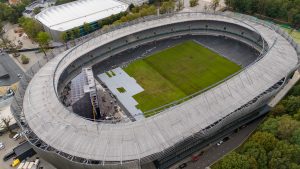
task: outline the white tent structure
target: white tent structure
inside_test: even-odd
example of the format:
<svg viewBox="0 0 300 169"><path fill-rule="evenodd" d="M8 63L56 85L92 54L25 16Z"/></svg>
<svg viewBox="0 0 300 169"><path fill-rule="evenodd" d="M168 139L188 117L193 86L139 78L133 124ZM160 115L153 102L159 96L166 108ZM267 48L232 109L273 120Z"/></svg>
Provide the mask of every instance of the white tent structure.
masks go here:
<svg viewBox="0 0 300 169"><path fill-rule="evenodd" d="M127 10L128 4L115 0L79 0L72 2L61 5L48 8L44 10L35 17L40 22L41 22L47 32L51 35L54 40L59 40L61 33L70 29L81 26L85 23L91 23L108 17L114 14L118 14L119 13Z"/></svg>

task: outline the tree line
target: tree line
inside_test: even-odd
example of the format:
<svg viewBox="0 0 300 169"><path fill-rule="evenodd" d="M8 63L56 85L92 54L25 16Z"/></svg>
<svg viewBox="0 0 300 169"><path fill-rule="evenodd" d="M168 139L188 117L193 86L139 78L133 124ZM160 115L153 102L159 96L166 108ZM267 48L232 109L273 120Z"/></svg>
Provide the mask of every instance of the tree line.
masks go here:
<svg viewBox="0 0 300 169"><path fill-rule="evenodd" d="M267 119L260 125L255 133L239 148L226 156L211 168L216 169L300 169L300 83L297 83L282 101L271 110Z"/></svg>
<svg viewBox="0 0 300 169"><path fill-rule="evenodd" d="M94 28L91 28L91 24L87 23L86 23L82 26L74 28L71 30L62 33L61 38L64 42L78 38L83 35L87 34L97 29L102 29L100 28L106 29L110 26L113 25L113 26L121 24L130 21L134 20L138 18L156 14L157 10L157 6L153 4L144 4L140 6L129 5L129 11L119 13L103 19L95 23L91 23L95 25ZM161 2L160 11L161 14L174 11L175 7L175 1L173 0L166 0L168 1L163 1Z"/></svg>
<svg viewBox="0 0 300 169"><path fill-rule="evenodd" d="M19 17L20 18L22 16L22 12L24 11L26 6L32 2L32 0L22 0L21 2L15 5L9 5L7 2L7 1L0 2L0 21L7 21L13 23L17 23Z"/></svg>
<svg viewBox="0 0 300 169"><path fill-rule="evenodd" d="M281 20L287 22L293 26L294 27L299 29L300 27L300 0L225 0L225 4L229 7L235 11L243 13L247 13L253 15L253 14L257 14Z"/></svg>

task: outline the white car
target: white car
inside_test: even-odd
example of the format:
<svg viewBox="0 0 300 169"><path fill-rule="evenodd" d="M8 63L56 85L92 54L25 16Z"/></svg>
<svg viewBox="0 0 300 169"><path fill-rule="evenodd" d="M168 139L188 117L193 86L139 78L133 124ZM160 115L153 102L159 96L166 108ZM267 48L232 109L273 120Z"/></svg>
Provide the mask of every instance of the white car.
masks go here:
<svg viewBox="0 0 300 169"><path fill-rule="evenodd" d="M0 150L4 149L5 147L3 143L1 141L0 143Z"/></svg>
<svg viewBox="0 0 300 169"><path fill-rule="evenodd" d="M13 140L18 140L20 138L20 134L17 134L13 136Z"/></svg>
<svg viewBox="0 0 300 169"><path fill-rule="evenodd" d="M223 140L222 140L218 142L217 145L218 146L220 146L223 142Z"/></svg>

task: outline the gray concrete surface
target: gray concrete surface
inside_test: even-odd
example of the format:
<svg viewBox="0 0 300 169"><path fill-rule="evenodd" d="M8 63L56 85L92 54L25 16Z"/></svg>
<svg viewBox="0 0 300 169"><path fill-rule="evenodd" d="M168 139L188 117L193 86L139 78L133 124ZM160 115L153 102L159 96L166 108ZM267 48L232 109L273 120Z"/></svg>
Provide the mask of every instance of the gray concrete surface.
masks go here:
<svg viewBox="0 0 300 169"><path fill-rule="evenodd" d="M7 53L0 53L0 62L7 71L9 74L9 78L6 78L0 79L0 86L7 86L17 82L19 79L17 75L17 74L21 74L25 73L23 71L15 62Z"/></svg>

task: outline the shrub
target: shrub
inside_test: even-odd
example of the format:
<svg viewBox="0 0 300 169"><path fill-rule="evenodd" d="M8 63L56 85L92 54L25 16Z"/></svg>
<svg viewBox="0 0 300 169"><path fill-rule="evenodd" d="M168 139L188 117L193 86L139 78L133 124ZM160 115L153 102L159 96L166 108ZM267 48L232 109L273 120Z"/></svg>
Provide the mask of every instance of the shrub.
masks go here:
<svg viewBox="0 0 300 169"><path fill-rule="evenodd" d="M198 5L199 4L198 1L200 0L190 0L189 3L190 3L190 7L193 7Z"/></svg>
<svg viewBox="0 0 300 169"><path fill-rule="evenodd" d="M28 64L29 62L29 58L27 56L23 55L21 57L22 64Z"/></svg>

